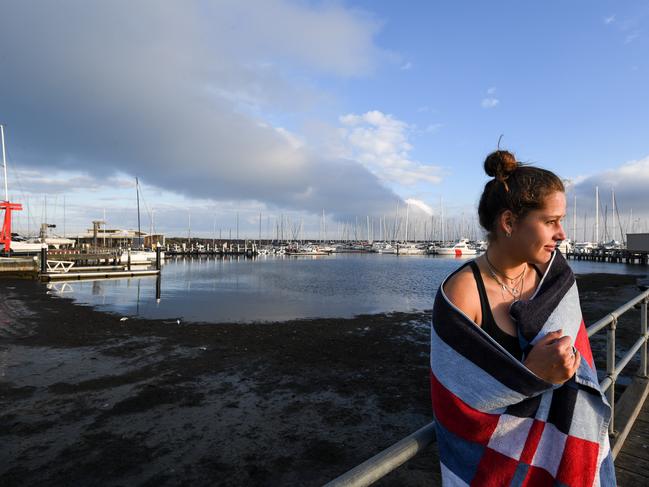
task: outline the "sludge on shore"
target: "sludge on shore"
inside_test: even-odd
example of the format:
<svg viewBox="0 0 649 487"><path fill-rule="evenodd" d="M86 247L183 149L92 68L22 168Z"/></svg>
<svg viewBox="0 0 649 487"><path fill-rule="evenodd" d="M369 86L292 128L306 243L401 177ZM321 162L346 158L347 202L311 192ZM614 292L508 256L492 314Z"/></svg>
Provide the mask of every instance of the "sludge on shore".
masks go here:
<svg viewBox="0 0 649 487"><path fill-rule="evenodd" d="M46 295L36 283L25 281L0 281L4 298L0 308L0 352L3 449L0 453L0 475L4 485L32 484L173 485L321 485L422 426L431 419L428 380L428 313L400 313L360 316L350 319L315 319L266 324L179 324L169 320L126 319ZM586 323L591 323L638 293L635 276L592 274L578 279ZM433 448L390 475L385 484L418 485L438 477L438 464ZM592 343L597 355L598 341Z"/></svg>

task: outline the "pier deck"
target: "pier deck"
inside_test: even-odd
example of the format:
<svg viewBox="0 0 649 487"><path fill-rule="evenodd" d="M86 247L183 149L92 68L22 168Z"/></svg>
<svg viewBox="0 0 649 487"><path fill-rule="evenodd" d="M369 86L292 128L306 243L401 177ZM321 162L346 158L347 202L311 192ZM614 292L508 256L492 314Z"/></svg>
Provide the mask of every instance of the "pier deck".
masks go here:
<svg viewBox="0 0 649 487"><path fill-rule="evenodd" d="M635 486L644 486L649 485L649 401L645 400L640 413L626 439L615 461L617 481L620 487Z"/></svg>
<svg viewBox="0 0 649 487"><path fill-rule="evenodd" d="M108 278L140 277L143 276L158 275L161 271L154 269L149 270L127 270L121 271L117 270L90 272L51 273L41 274L41 279L45 281L60 280L74 280Z"/></svg>

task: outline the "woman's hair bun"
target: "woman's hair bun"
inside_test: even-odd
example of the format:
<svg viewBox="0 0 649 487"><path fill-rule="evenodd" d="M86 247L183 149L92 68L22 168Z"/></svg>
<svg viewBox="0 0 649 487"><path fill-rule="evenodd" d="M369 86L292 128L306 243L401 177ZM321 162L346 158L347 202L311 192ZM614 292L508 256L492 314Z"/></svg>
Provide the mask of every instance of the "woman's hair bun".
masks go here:
<svg viewBox="0 0 649 487"><path fill-rule="evenodd" d="M511 174L519 165L514 155L508 151L498 150L488 155L484 162L484 169L487 175L494 178L502 180Z"/></svg>

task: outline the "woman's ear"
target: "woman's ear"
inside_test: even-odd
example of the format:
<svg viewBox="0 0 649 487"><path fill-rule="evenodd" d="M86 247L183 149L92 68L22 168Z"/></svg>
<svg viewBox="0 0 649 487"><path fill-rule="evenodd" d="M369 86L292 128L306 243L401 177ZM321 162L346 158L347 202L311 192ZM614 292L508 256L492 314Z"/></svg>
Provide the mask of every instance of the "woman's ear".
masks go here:
<svg viewBox="0 0 649 487"><path fill-rule="evenodd" d="M511 210L504 210L500 215L498 221L498 228L507 238L511 237L514 225L516 219L515 216Z"/></svg>

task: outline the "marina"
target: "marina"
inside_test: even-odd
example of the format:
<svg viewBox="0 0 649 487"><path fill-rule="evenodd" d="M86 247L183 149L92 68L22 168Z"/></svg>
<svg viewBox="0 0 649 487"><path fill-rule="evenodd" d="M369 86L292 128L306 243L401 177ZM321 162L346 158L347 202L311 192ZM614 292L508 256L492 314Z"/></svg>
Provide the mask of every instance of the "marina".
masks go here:
<svg viewBox="0 0 649 487"><path fill-rule="evenodd" d="M649 124L647 113L649 4L645 2L409 2L354 0L190 1L2 2L0 22L0 487L138 486L143 487L370 487L474 486L647 487L649 483Z"/></svg>

